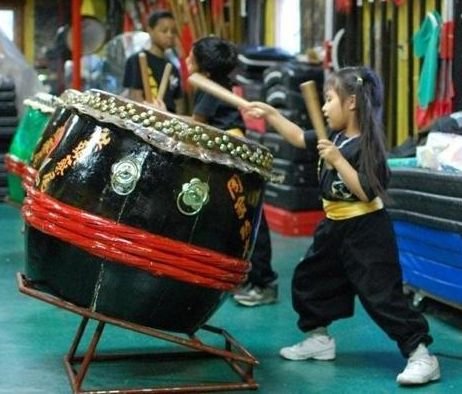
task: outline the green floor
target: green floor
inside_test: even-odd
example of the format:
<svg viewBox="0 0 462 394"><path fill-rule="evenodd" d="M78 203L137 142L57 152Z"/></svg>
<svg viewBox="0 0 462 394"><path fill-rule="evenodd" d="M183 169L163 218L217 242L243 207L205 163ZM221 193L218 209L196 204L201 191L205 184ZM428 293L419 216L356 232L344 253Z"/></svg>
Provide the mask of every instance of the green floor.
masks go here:
<svg viewBox="0 0 462 394"><path fill-rule="evenodd" d="M229 299L212 317L208 323L224 328L261 362L255 369L255 377L260 386L258 392L279 394L314 393L408 393L412 391L423 393L462 393L462 319L460 313L431 304L427 312L435 342L431 349L439 355L443 377L439 382L413 389L396 387L395 376L405 364L394 344L370 321L359 304L355 318L340 321L331 328L337 342L337 359L333 362L287 362L278 357L278 349L302 338L295 325L296 317L291 307L289 293L290 276L296 262L306 249L310 238L291 238L273 234L274 264L280 275L280 301L274 305L255 308L238 307ZM63 360L80 320L79 316L18 292L15 275L24 268L24 249L21 231L22 223L17 209L0 203L0 299L2 303L0 310L0 393L16 394L41 393L53 394L72 392L63 365ZM214 360L178 361L153 362L155 361L105 363L91 366L84 387L94 389L149 387L156 385L181 385L185 383L197 384L235 378L229 367L223 362ZM178 349L174 344L108 325L98 348L101 352L128 351L153 351ZM204 338L215 344L217 338Z"/></svg>

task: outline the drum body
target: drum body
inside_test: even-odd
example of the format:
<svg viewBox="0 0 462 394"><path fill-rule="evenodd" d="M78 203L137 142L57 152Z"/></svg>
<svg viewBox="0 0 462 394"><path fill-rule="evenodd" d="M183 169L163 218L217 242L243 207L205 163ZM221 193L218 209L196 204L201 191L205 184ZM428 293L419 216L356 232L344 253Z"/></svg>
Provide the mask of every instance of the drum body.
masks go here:
<svg viewBox="0 0 462 394"><path fill-rule="evenodd" d="M9 151L8 160L14 163L8 177L8 200L18 203L22 203L25 193L22 184L22 179L21 168L29 164L31 159L32 154L54 110L57 103L57 98L48 94L40 93L32 97L25 100L25 112L18 126L10 146ZM14 168L18 169L15 172Z"/></svg>
<svg viewBox="0 0 462 394"><path fill-rule="evenodd" d="M122 124L109 123L110 117L98 116L81 104L68 110L64 126L60 126L60 139L41 164L36 183L38 193L42 193L61 204L75 208L84 215L89 214L120 226L124 226L186 245L212 251L237 259L248 260L261 213L264 179L261 174L200 158L201 154L182 154L181 147L188 151L192 145L182 143L173 150L174 140L149 144L149 132L142 137ZM153 274L141 268L96 255L50 232L44 231L38 226L26 225L26 276L41 285L46 291L76 304L113 317L163 330L191 333L198 329L214 312L225 298L227 292L217 288L201 285L166 274ZM207 198L192 208L181 199L188 186L196 182L206 186ZM92 238L91 230L79 230L76 222L76 236ZM237 192L244 203L237 206ZM106 248L112 248L109 233ZM244 234L245 222L249 231ZM118 171L128 166L132 169Z"/></svg>

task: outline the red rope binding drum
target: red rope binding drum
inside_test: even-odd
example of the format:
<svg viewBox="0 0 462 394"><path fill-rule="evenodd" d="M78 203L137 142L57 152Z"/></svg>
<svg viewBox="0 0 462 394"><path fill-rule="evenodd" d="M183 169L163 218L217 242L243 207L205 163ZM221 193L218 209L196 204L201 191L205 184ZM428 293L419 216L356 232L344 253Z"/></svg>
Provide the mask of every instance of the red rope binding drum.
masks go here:
<svg viewBox="0 0 462 394"><path fill-rule="evenodd" d="M33 168L30 166L25 166L24 170L22 174L23 187L27 190L34 185L36 176L37 176L37 170Z"/></svg>
<svg viewBox="0 0 462 394"><path fill-rule="evenodd" d="M26 163L19 159L13 155L7 153L5 156L5 164L8 171L9 172L21 178L24 184L24 188L27 189L28 186L33 186L34 182L37 172L34 168L31 167Z"/></svg>
<svg viewBox="0 0 462 394"><path fill-rule="evenodd" d="M4 160L5 162L6 169L12 174L16 175L22 178L26 170L27 165L22 161L13 155L7 153Z"/></svg>
<svg viewBox="0 0 462 394"><path fill-rule="evenodd" d="M245 281L250 265L247 261L226 256L210 250L157 235L103 218L65 204L29 186L22 210L26 222L40 231L53 236L78 247L94 255L140 269L147 271L156 276L163 276L198 285L223 290L231 290Z"/></svg>

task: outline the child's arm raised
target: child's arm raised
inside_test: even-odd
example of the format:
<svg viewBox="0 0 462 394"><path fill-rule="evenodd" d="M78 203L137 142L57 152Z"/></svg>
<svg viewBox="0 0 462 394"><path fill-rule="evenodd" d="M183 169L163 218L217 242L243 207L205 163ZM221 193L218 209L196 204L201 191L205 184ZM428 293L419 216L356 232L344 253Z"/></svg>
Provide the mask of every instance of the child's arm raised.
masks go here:
<svg viewBox="0 0 462 394"><path fill-rule="evenodd" d="M306 147L303 130L297 125L286 118L275 108L263 102L251 102L243 109L245 113L251 116L259 118L263 118L286 140L293 145L299 148L304 148Z"/></svg>

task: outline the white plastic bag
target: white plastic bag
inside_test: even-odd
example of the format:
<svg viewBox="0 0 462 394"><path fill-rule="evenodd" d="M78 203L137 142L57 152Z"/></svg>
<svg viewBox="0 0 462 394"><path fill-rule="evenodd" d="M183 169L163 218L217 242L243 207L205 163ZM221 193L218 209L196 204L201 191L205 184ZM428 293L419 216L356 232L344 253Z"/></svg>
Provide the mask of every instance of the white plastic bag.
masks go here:
<svg viewBox="0 0 462 394"><path fill-rule="evenodd" d="M0 28L0 77L8 78L12 78L15 84L16 100L16 107L20 116L22 115L24 107L22 102L27 98L32 96L37 93L47 91L39 80L36 72L33 67L29 65L22 54L15 45Z"/></svg>
<svg viewBox="0 0 462 394"><path fill-rule="evenodd" d="M418 166L420 167L443 171L462 171L462 136L457 134L436 132L429 132L426 145L417 147L416 157Z"/></svg>

